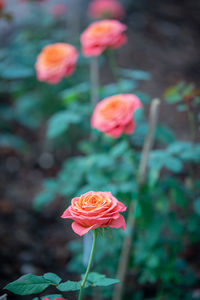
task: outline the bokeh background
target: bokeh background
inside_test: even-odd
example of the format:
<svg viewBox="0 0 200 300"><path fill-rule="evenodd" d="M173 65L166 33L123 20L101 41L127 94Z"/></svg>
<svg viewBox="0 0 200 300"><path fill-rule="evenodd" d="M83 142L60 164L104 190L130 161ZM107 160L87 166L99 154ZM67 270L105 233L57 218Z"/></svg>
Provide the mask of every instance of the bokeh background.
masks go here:
<svg viewBox="0 0 200 300"><path fill-rule="evenodd" d="M71 241L78 238L71 229L70 222L63 221L60 216L67 205L67 198L60 196L56 196L54 201L38 210L33 208L33 199L42 189L42 183L45 178L54 178L60 169L64 160L80 153L73 142L63 145L58 143L56 146L46 138L47 121L53 112L60 109L60 103L56 103L57 99L52 99L52 93L57 94L57 87L50 87L46 84L39 84L35 78L34 64L37 56L43 45L49 41L64 40L73 44L79 45L79 35L91 21L87 15L87 8L90 1L82 0L45 1L37 4L23 3L16 0L6 0L5 11L6 16L0 18L0 110L1 125L0 142L0 211L1 215L0 224L0 267L1 288L10 281L25 273L32 273L39 274L52 271L66 278L79 279L78 275L70 271L68 267L71 261L73 254ZM116 52L117 64L122 68L147 71L152 79L142 81L138 87L151 98L157 97L161 99L160 120L174 131L178 139L188 141L192 140L191 132L187 122L187 112L179 112L176 108L176 104L168 105L163 96L166 90L182 81L193 84L199 89L200 61L199 51L200 47L199 33L200 29L200 2L196 0L122 0L126 15L123 21L128 27L128 43ZM200 245L198 241L186 251L185 256L190 264L195 266L196 274L200 275ZM111 84L114 80L108 61L104 60L101 65L100 72L100 85ZM144 289L145 293L144 299L154 299L154 289L148 283L138 289ZM52 7L59 2L66 6L66 10L59 16L52 15ZM45 100L40 107L40 114L34 105L38 100L38 91ZM68 86L73 87L74 76L71 82L64 81L59 86L58 90L65 90ZM200 299L200 287L197 283L194 289L196 294L193 293L194 299ZM9 295L8 299L18 299L21 297ZM87 71L83 71L82 79L86 77ZM200 111L197 106L195 113L197 115ZM146 115L148 112L148 104L145 108ZM70 177L65 180L69 185ZM80 64L84 64L85 60L80 60ZM177 295L174 299L183 299ZM196 176L200 175L196 169ZM168 297L158 299L172 299Z"/></svg>

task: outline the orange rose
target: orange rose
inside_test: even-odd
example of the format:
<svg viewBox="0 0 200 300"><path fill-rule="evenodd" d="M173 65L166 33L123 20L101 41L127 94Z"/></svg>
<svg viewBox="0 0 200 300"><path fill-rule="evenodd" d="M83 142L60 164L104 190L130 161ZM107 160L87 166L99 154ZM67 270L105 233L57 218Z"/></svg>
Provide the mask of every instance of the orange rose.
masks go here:
<svg viewBox="0 0 200 300"><path fill-rule="evenodd" d="M122 19L125 14L122 5L116 0L93 0L90 4L88 10L88 15L92 18L96 19L107 18Z"/></svg>
<svg viewBox="0 0 200 300"><path fill-rule="evenodd" d="M133 118L134 113L137 109L143 107L138 97L132 94L118 94L120 95L115 95L107 98L101 101L97 104L92 116L91 122L91 126L108 135L114 138L118 138L123 133L130 134L134 131L135 125Z"/></svg>
<svg viewBox="0 0 200 300"><path fill-rule="evenodd" d="M87 56L97 56L101 54L105 49L109 48L114 49L119 47L124 44L127 40L127 38L124 32L126 30L126 26L118 21L116 20L101 20L103 21L98 21L93 23L82 33L81 38L82 50L84 55Z"/></svg>
<svg viewBox="0 0 200 300"><path fill-rule="evenodd" d="M76 62L78 57L78 53L76 49L72 45L64 43L56 43L47 46L43 48L37 59L35 66L37 74L37 79L40 81L45 81L49 83L54 84L58 83L64 77L71 75L74 71Z"/></svg>
<svg viewBox="0 0 200 300"><path fill-rule="evenodd" d="M72 228L75 232L81 236L85 234L90 230L101 228L111 227L116 228L121 228L125 231L125 221L122 215L118 214L126 210L126 206L122 203L117 200L110 192L97 192L91 191L86 193L79 197L73 198L71 202L71 206L66 209L61 217L66 218L73 219Z"/></svg>

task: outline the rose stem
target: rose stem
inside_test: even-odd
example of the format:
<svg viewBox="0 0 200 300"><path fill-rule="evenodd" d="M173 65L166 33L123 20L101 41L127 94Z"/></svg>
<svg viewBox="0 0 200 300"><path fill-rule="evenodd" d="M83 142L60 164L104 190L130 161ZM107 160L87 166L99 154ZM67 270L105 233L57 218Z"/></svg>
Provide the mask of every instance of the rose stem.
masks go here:
<svg viewBox="0 0 200 300"><path fill-rule="evenodd" d="M92 57L90 61L90 73L91 91L91 103L94 108L99 99L99 93L98 95L99 85L99 73L98 58L96 57Z"/></svg>
<svg viewBox="0 0 200 300"><path fill-rule="evenodd" d="M196 137L196 128L194 115L192 111L190 111L189 107L188 110L188 118L189 120L190 128L192 135L193 140L195 143Z"/></svg>
<svg viewBox="0 0 200 300"><path fill-rule="evenodd" d="M83 294L84 289L87 278L90 270L94 254L95 247L97 238L97 231L95 230L93 230L93 242L91 251L89 260L85 275L84 274L83 282L82 280L80 291L78 300L82 300Z"/></svg>
<svg viewBox="0 0 200 300"><path fill-rule="evenodd" d="M116 285L114 291L112 300L118 300L122 299L123 286L124 284L127 266L128 265L129 255L132 243L135 226L135 220L134 211L136 210L137 206L140 196L142 187L145 181L147 172L147 168L149 153L153 145L155 128L157 123L158 115L158 110L160 103L160 99L154 99L152 102L150 107L149 124L148 132L143 146L140 163L139 167L138 178L138 196L134 204L132 200L129 209L128 217L127 222L127 227L129 230L129 234L124 240L121 254L118 266L117 277L120 281L120 283Z"/></svg>
<svg viewBox="0 0 200 300"><path fill-rule="evenodd" d="M116 82L119 82L119 74L118 69L115 58L113 50L109 49L106 51L108 59L112 73L114 78Z"/></svg>

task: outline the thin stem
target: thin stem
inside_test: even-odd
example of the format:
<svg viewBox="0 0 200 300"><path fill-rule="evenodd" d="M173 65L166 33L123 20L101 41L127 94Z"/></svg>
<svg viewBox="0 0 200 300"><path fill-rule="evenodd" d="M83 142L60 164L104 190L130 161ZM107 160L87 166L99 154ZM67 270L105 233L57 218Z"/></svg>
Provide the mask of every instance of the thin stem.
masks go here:
<svg viewBox="0 0 200 300"><path fill-rule="evenodd" d="M188 117L190 125L190 127L192 135L193 140L195 143L196 137L196 131L195 120L193 112L191 112L188 108Z"/></svg>
<svg viewBox="0 0 200 300"><path fill-rule="evenodd" d="M110 66L113 76L116 82L120 81L119 80L119 74L118 69L115 58L113 50L109 49L108 49L106 53L107 53L107 55Z"/></svg>
<svg viewBox="0 0 200 300"><path fill-rule="evenodd" d="M149 153L152 147L154 139L154 135L157 121L158 117L158 108L160 103L160 99L154 99L151 104L150 110L149 123L149 127L147 135L144 144L142 152L141 157L138 176L138 197L135 201L131 201L128 214L127 227L129 230L129 235L125 237L119 262L117 274L117 278L121 281L118 285L115 285L113 296L112 300L122 300L123 287L125 279L129 256L134 234L135 228L135 221L136 221L134 213L136 211L141 195L141 189L145 181L146 177L146 173L148 161Z"/></svg>
<svg viewBox="0 0 200 300"><path fill-rule="evenodd" d="M138 182L139 190L144 183L146 178L147 168L149 153L153 145L154 137L154 133L158 118L158 108L160 104L160 100L158 99L154 99L152 102L150 109L149 126L148 132L146 137L144 143L142 151L140 165L139 164Z"/></svg>
<svg viewBox="0 0 200 300"><path fill-rule="evenodd" d="M99 73L98 58L96 57L92 57L90 61L90 72L91 90L91 103L94 108L99 99L99 92L98 94L99 86Z"/></svg>
<svg viewBox="0 0 200 300"><path fill-rule="evenodd" d="M81 284L81 287L78 300L82 300L84 289L87 279L91 266L94 254L95 247L96 245L97 235L97 231L95 230L93 230L93 242L91 251L90 256L89 262L87 267L86 272L84 276L83 280Z"/></svg>

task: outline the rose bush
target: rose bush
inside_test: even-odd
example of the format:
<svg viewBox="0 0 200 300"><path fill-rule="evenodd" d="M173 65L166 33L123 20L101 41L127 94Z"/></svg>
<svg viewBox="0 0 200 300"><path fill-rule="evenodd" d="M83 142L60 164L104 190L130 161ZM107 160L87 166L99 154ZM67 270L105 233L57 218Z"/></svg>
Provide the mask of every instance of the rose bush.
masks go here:
<svg viewBox="0 0 200 300"><path fill-rule="evenodd" d="M101 21L97 21L93 23L82 33L81 37L82 51L85 56L97 56L101 54L105 49L109 48L113 49L118 48L124 44L127 40L127 35L123 32L126 30L126 26L120 22L116 20L103 20Z"/></svg>
<svg viewBox="0 0 200 300"><path fill-rule="evenodd" d="M55 43L44 47L40 54L38 55L37 60L35 65L37 76L38 81L45 81L49 83L54 84L58 83L64 77L69 76L73 73L75 69L75 65L78 57L78 51L72 45L65 43Z"/></svg>
<svg viewBox="0 0 200 300"><path fill-rule="evenodd" d="M74 232L81 236L85 234L90 230L100 228L104 228L108 227L119 228L125 230L125 221L123 216L118 213L122 212L126 210L126 206L115 198L110 192L98 192L90 191L78 197L73 198L70 206L66 209L61 217L64 218L68 218L74 220L72 224L72 228Z"/></svg>
<svg viewBox="0 0 200 300"><path fill-rule="evenodd" d="M118 94L120 95L115 95L104 99L97 104L92 116L91 121L91 126L108 135L114 138L118 138L122 133L131 134L134 130L135 126L135 122L133 120L133 115L136 110L142 107L142 105L138 97L132 94Z"/></svg>

